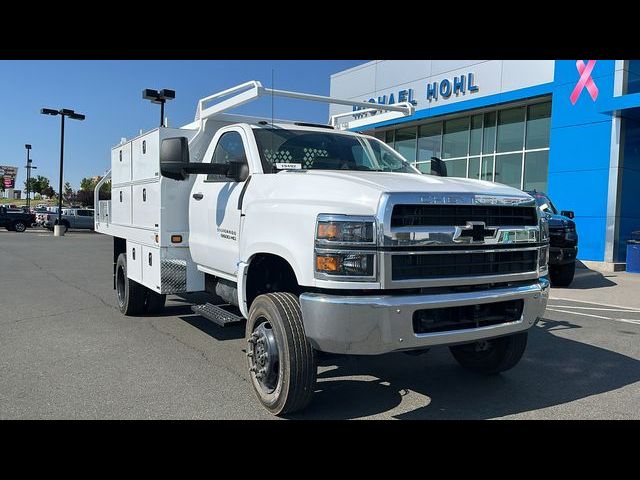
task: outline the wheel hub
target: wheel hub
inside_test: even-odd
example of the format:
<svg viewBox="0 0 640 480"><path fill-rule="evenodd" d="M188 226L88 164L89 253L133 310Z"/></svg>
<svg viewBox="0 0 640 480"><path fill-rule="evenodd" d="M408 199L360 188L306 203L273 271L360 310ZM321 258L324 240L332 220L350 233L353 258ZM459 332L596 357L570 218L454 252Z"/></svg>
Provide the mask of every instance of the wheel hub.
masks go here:
<svg viewBox="0 0 640 480"><path fill-rule="evenodd" d="M249 346L247 354L250 361L250 371L255 377L262 389L269 393L276 389L279 376L279 352L274 333L269 323L265 321L259 324L247 340Z"/></svg>

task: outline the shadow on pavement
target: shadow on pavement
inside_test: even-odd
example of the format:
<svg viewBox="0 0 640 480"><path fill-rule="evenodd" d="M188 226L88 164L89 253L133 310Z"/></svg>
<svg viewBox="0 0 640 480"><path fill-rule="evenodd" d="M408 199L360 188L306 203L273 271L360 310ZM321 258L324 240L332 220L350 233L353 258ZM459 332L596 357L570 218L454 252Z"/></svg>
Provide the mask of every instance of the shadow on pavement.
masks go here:
<svg viewBox="0 0 640 480"><path fill-rule="evenodd" d="M399 353L377 356L336 356L325 358L321 365L335 365L335 369L319 372L315 398L305 411L289 417L312 419L343 419L358 418L386 412L398 406L406 395L416 397L407 406L417 405L411 411L398 413L394 418L407 419L486 419L535 410L562 404L601 393L615 390L640 380L640 361L608 350L553 335L551 331L580 327L565 321L560 322L544 319L530 331L528 347L522 360L514 369L496 376L484 377L468 372L458 365L445 348L434 349L426 355L414 357ZM350 376L369 376L366 380L344 378Z"/></svg>
<svg viewBox="0 0 640 480"><path fill-rule="evenodd" d="M615 274L606 274L593 270L587 268L578 263L574 279L568 288L571 289L590 289L608 287L612 287L618 285L609 278L615 278ZM553 287L556 288L563 288L561 287Z"/></svg>

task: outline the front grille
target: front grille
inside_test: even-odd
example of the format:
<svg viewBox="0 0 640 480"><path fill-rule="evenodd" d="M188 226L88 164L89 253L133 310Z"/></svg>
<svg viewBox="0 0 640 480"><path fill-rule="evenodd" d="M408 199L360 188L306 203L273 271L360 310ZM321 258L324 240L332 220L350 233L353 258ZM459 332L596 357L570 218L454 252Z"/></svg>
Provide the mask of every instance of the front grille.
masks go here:
<svg viewBox="0 0 640 480"><path fill-rule="evenodd" d="M415 334L431 333L475 328L512 322L517 321L521 318L524 304L523 299L484 304L431 309L418 310L413 313L413 326Z"/></svg>
<svg viewBox="0 0 640 480"><path fill-rule="evenodd" d="M434 226L464 226L470 221L484 222L488 226L500 227L507 226L536 226L538 222L537 218L536 207L525 207L494 205L411 205L406 204L402 205L395 205L392 212L391 227Z"/></svg>
<svg viewBox="0 0 640 480"><path fill-rule="evenodd" d="M536 271L537 265L537 250L523 250L519 251L500 251L465 253L453 253L410 255L393 255L392 260L392 277L393 281L404 280L413 280L437 278L511 274Z"/></svg>

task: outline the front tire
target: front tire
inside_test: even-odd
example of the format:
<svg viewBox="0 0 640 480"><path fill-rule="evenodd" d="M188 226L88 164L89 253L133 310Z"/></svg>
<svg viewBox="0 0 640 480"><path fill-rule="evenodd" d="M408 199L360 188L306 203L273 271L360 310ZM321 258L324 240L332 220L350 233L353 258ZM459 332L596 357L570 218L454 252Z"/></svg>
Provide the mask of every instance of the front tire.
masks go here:
<svg viewBox="0 0 640 480"><path fill-rule="evenodd" d="M566 265L549 266L549 276L551 283L552 287L568 287L572 283L575 273L576 264L573 262Z"/></svg>
<svg viewBox="0 0 640 480"><path fill-rule="evenodd" d="M465 368L480 374L491 375L496 374L511 369L519 362L523 355L526 348L527 342L528 332L520 333L476 343L459 345L450 347L450 351L459 364Z"/></svg>
<svg viewBox="0 0 640 480"><path fill-rule="evenodd" d="M128 278L127 274L126 255L122 252L118 257L116 267L116 290L119 309L123 315L132 316L139 315L144 312L146 295L146 288L142 285Z"/></svg>
<svg viewBox="0 0 640 480"><path fill-rule="evenodd" d="M248 344L247 352L249 372L254 390L259 400L268 411L275 415L282 415L300 410L308 405L314 394L317 371L315 353L305 334L299 301L297 297L289 293L270 293L258 296L251 305L246 326L246 336Z"/></svg>

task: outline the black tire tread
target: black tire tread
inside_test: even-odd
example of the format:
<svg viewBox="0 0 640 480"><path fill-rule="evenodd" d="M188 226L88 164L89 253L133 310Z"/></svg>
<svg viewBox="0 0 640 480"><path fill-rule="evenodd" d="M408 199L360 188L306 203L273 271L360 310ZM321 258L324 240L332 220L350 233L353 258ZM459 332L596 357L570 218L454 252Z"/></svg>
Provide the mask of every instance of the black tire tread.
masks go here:
<svg viewBox="0 0 640 480"><path fill-rule="evenodd" d="M288 411L294 411L302 409L311 401L315 389L317 369L315 362L313 349L305 335L302 318L302 314L298 298L291 293L281 292L277 292L272 295L281 302L282 309L286 311L288 305L290 315L283 316L289 322L293 338L293 343L296 356L296 364L297 368L296 383L298 387L295 391Z"/></svg>
<svg viewBox="0 0 640 480"><path fill-rule="evenodd" d="M572 283L575 273L575 262L569 264L554 266L550 266L549 275L552 286L561 287L568 287Z"/></svg>
<svg viewBox="0 0 640 480"><path fill-rule="evenodd" d="M282 415L303 409L312 399L315 389L317 370L314 352L305 334L300 305L297 296L284 292L261 294L254 302L261 298L271 304L278 314L285 339L288 346L289 356L288 362L289 380L286 397L283 404L275 408L264 406L276 415Z"/></svg>
<svg viewBox="0 0 640 480"><path fill-rule="evenodd" d="M498 343L491 357L476 360L463 348L466 346L455 346L449 348L455 359L465 368L472 371L486 375L494 375L508 370L512 368L519 362L523 355L527 344L528 333L526 331L492 340Z"/></svg>
<svg viewBox="0 0 640 480"><path fill-rule="evenodd" d="M131 316L139 315L144 312L145 304L146 287L132 280L127 276L126 255L122 253L118 256L117 263L117 268L122 268L125 279L125 303L124 308L120 308L120 310L124 315Z"/></svg>

